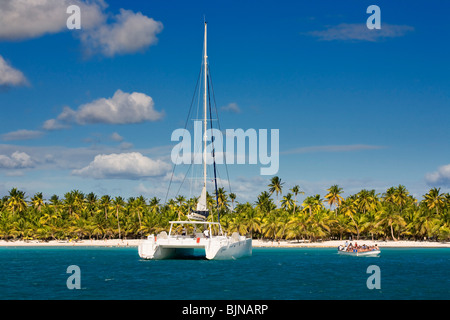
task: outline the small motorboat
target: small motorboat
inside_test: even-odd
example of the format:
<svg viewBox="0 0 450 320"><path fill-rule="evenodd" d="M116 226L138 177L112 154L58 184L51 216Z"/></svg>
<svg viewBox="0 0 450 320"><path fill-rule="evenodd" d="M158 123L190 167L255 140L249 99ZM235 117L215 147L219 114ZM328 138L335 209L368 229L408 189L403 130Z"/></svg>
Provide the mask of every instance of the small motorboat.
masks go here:
<svg viewBox="0 0 450 320"><path fill-rule="evenodd" d="M339 246L338 249L338 254L354 256L378 256L381 252L379 248L377 246L373 247L369 247L363 248L364 247L344 246Z"/></svg>

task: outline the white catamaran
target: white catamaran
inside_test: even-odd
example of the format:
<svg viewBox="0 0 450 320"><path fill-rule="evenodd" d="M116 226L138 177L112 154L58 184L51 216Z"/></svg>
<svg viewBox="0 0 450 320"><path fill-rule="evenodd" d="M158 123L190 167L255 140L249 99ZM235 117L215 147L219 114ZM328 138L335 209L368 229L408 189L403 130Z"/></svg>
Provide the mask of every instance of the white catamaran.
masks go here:
<svg viewBox="0 0 450 320"><path fill-rule="evenodd" d="M138 247L139 256L144 259L166 259L179 257L192 256L195 249L204 249L206 258L220 260L235 259L252 255L252 239L242 236L235 232L230 236L224 233L219 222L209 222L207 219L209 212L207 205L207 195L206 191L207 183L207 156L206 152L207 142L206 136L207 126L207 102L208 90L207 85L208 67L207 44L207 24L205 21L204 28L204 45L203 68L204 83L203 104L204 117L203 122L204 135L203 162L203 188L197 204L196 210L189 213L187 221L170 221L170 230L168 234L164 231L156 235L149 235L147 239L143 240Z"/></svg>

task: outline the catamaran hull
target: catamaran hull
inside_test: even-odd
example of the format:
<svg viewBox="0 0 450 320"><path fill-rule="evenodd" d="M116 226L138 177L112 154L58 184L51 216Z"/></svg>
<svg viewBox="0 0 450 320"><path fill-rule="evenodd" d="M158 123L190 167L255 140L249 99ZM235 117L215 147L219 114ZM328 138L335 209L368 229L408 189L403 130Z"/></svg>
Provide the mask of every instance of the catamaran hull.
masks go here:
<svg viewBox="0 0 450 320"><path fill-rule="evenodd" d="M247 238L244 240L242 240L225 245L219 246L212 246L209 248L205 248L206 254L206 258L212 260L212 259L217 260L228 260L241 258L251 256L252 254L252 239Z"/></svg>
<svg viewBox="0 0 450 320"><path fill-rule="evenodd" d="M146 244L145 241L138 247L139 256L144 259L156 260L173 259L186 257L193 256L194 252L194 248L170 248L159 246L153 246L150 244Z"/></svg>
<svg viewBox="0 0 450 320"><path fill-rule="evenodd" d="M182 247L181 245L173 244L168 245L166 244L158 244L158 241L149 240L145 240L140 243L138 247L139 256L144 259L153 260L173 259L193 256L194 250L196 248L205 250L205 258L211 260L228 260L246 257L252 255L252 240L247 238L246 239L231 242L227 241L208 241L206 240L194 245Z"/></svg>

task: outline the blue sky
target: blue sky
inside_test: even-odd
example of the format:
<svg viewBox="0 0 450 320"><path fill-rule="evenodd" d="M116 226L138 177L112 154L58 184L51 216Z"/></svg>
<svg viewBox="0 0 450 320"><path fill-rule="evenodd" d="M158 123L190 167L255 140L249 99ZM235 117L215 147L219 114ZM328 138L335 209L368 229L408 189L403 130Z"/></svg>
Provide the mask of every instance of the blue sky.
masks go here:
<svg viewBox="0 0 450 320"><path fill-rule="evenodd" d="M8 0L0 3L0 105L3 122L0 131L0 194L5 195L13 186L22 189L30 196L39 191L47 198L54 194L61 195L73 189L110 195L158 197L164 199L171 171L170 152L175 143L170 141L172 131L184 125L202 60L203 14L207 16L209 35L208 51L222 128L280 129L280 168L278 174L285 183L285 191L297 183L309 195L319 193L323 195L332 183L343 187L345 197L364 188L384 192L388 187L403 184L418 198L434 186L446 192L450 190L449 108L450 104L450 52L448 15L450 4L442 1L274 1L125 1L43 0L40 8ZM259 175L260 165L229 165L231 187L241 201L254 201L259 192L266 190L270 177ZM72 3L81 6L82 30L67 30L65 9ZM371 3L381 7L381 30L368 30L366 9ZM103 111L110 105L118 106L122 112L116 118ZM139 101L138 106L128 103L131 96ZM176 170L178 181L184 173ZM227 179L222 168L221 178Z"/></svg>

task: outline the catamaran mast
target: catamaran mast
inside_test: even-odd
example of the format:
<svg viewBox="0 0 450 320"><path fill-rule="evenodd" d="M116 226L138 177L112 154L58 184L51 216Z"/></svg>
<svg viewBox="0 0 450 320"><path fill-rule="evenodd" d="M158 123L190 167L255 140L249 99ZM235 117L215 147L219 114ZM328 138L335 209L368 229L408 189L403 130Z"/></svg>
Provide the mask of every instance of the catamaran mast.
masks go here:
<svg viewBox="0 0 450 320"><path fill-rule="evenodd" d="M207 133L207 77L208 71L207 58L207 23L205 20L204 25L204 56L203 60L204 66L204 116L203 126L204 138L203 161L204 184L204 188L206 188L207 176L206 158L207 136L206 131Z"/></svg>

